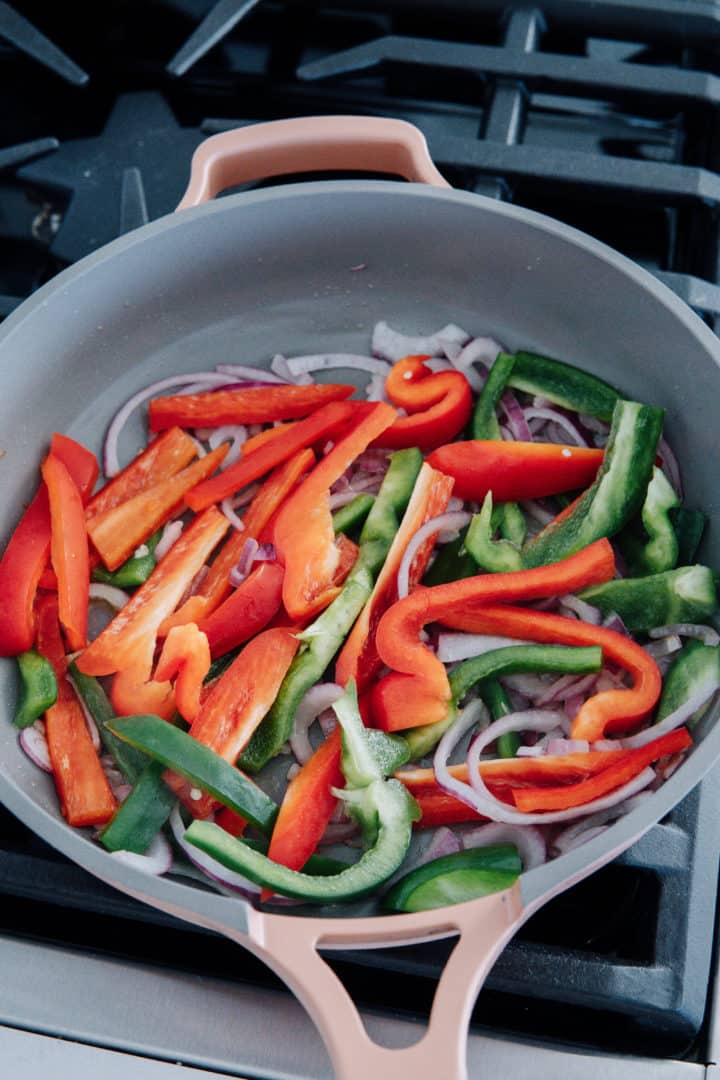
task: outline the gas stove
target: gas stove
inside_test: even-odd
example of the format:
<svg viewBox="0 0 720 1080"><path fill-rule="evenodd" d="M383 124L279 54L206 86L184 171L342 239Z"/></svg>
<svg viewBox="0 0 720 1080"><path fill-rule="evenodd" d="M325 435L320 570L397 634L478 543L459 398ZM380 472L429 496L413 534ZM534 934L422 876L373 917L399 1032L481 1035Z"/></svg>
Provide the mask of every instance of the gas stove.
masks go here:
<svg viewBox="0 0 720 1080"><path fill-rule="evenodd" d="M213 132L275 118L330 113L396 116L423 130L436 164L454 186L550 214L600 238L655 273L715 328L720 311L720 123L720 4L690 0L547 0L537 8L492 0L289 2L266 0L160 0L75 6L0 3L0 315L5 315L59 271L120 234L173 210L185 187L193 148ZM470 1050L471 1072L532 1069L535 1076L668 1076L700 1076L720 1051L712 1010L716 960L713 945L720 850L720 777L714 772L664 821L617 861L535 915L500 958L474 1010ZM43 1061L49 1045L40 1034L136 1054L136 1067L151 1070L162 1059L235 1075L272 1078L330 1076L329 1060L301 1007L259 962L224 941L146 908L102 885L46 846L0 809L0 1020L7 1054ZM448 947L437 945L337 955L332 960L382 1042L400 1046L418 1037ZM114 1067L109 1053L88 1065L88 1077ZM58 1063L69 1045L52 1042Z"/></svg>

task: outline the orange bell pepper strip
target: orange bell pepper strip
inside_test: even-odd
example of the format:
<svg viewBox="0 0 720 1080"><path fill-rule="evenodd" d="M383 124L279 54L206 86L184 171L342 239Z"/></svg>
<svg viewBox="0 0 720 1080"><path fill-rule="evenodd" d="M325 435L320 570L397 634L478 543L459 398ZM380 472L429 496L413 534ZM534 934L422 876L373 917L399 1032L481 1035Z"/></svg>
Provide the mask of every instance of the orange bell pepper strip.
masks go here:
<svg viewBox="0 0 720 1080"><path fill-rule="evenodd" d="M150 678L159 626L177 605L185 591L229 528L229 522L217 509L210 508L192 522L153 571L147 581L136 591L128 602L77 660L78 668L86 674L105 675L128 669L146 681Z"/></svg>
<svg viewBox="0 0 720 1080"><path fill-rule="evenodd" d="M534 499L587 487L593 482L603 459L603 450L545 443L473 440L441 446L430 454L428 460L432 466L455 479L454 493L461 498L482 502L490 490L495 502Z"/></svg>
<svg viewBox="0 0 720 1080"><path fill-rule="evenodd" d="M157 483L176 474L197 456L198 448L193 439L179 428L172 428L157 437L119 473L108 481L91 499L86 509L88 523L96 516L103 514Z"/></svg>
<svg viewBox="0 0 720 1080"><path fill-rule="evenodd" d="M116 673L111 683L110 698L116 716L127 716L143 713L155 715L165 720L171 720L176 711L174 690L171 681L158 681L147 676L143 662L122 668Z"/></svg>
<svg viewBox="0 0 720 1080"><path fill-rule="evenodd" d="M234 530L214 560L198 591L164 622L160 629L161 636L167 633L172 626L206 619L230 596L232 589L229 579L230 573L238 561L247 540L251 538L260 540L271 518L300 478L313 465L315 458L310 448L299 451L273 471L252 500L242 518L244 529L240 531ZM253 633L262 628L259 624Z"/></svg>
<svg viewBox="0 0 720 1080"><path fill-rule="evenodd" d="M489 760L481 760L479 770L481 777L491 788L508 787L517 788L530 786L569 785L586 779L624 759L630 751L623 749L616 750L577 752L561 755L543 755L535 757L500 758ZM406 785L413 795L419 792L439 790L434 769L418 767L398 770L395 777ZM463 762L448 767L452 777L466 783L469 778L467 763Z"/></svg>
<svg viewBox="0 0 720 1080"><path fill-rule="evenodd" d="M147 488L115 507L92 517L88 525L88 531L93 544L108 569L115 570L150 536L182 508L184 495L200 481L213 473L227 454L229 444L224 444L167 479L163 479L151 487Z"/></svg>
<svg viewBox="0 0 720 1080"><path fill-rule="evenodd" d="M55 703L45 714L46 735L53 774L60 801L62 814L71 826L102 825L112 817L117 805L92 742L82 708L66 675L67 661L59 624L57 596L46 594L39 599L37 607L38 623L37 649L53 665L58 685L58 695Z"/></svg>
<svg viewBox="0 0 720 1080"><path fill-rule="evenodd" d="M154 680L170 680L175 677L174 687L176 708L184 719L190 724L195 720L200 709L200 696L204 680L208 673L211 665L211 655L207 637L193 622L182 626L177 626L172 629L165 640L154 674Z"/></svg>
<svg viewBox="0 0 720 1080"><path fill-rule="evenodd" d="M241 459L220 474L199 484L187 494L185 500L189 508L197 512L231 495L264 475L302 449L309 447L332 432L345 420L353 414L352 406L346 402L331 402L277 436L267 440L251 453L241 455Z"/></svg>
<svg viewBox="0 0 720 1080"><path fill-rule="evenodd" d="M48 493L51 523L51 557L58 584L59 616L72 652L86 645L89 596L88 538L81 495L65 465L51 453L43 463L41 469Z"/></svg>
<svg viewBox="0 0 720 1080"><path fill-rule="evenodd" d="M523 812L562 810L579 806L601 797L629 782L649 765L663 757L685 750L692 744L692 739L685 728L680 728L664 735L644 746L627 751L624 758L588 779L576 784L553 787L527 788L512 792L516 807Z"/></svg>
<svg viewBox="0 0 720 1080"><path fill-rule="evenodd" d="M344 384L311 384L307 385L284 385L218 390L195 394L166 396L152 399L149 404L149 425L151 431L158 431L176 425L184 428L209 427L237 424L268 423L278 420L289 420L306 416L318 408L332 401L344 400L355 392L355 386Z"/></svg>
<svg viewBox="0 0 720 1080"><path fill-rule="evenodd" d="M562 561L534 569L500 574L485 574L430 588L420 587L407 597L393 605L383 616L378 626L376 640L379 657L393 671L375 684L372 693L372 711L376 724L389 731L430 723L445 718L451 693L445 666L419 639L420 632L427 623L449 619L481 604L537 599L578 590L591 582L605 582L614 575L614 553L609 541L602 539Z"/></svg>
<svg viewBox="0 0 720 1080"><path fill-rule="evenodd" d="M299 618L322 611L339 593L339 585L333 583L341 558L341 552L336 543L329 503L330 488L374 438L391 424L396 414L391 406L380 402L354 425L322 460L284 504L274 524L274 539L279 559L285 566L283 589L284 606L291 617Z"/></svg>
<svg viewBox="0 0 720 1080"><path fill-rule="evenodd" d="M393 404L404 409L409 415L400 417L375 440L374 445L394 449L417 447L423 450L430 450L454 439L469 421L472 411L472 390L466 377L459 371L433 372L424 362L429 356L407 356L394 364L386 379L386 391Z"/></svg>
<svg viewBox="0 0 720 1080"><path fill-rule="evenodd" d="M642 647L629 638L607 628L549 613L507 606L489 606L447 615L447 625L472 632L494 634L551 644L584 645L600 645L605 659L614 662L628 672L632 680L632 687L602 691L587 699L571 722L571 738L594 742L608 735L637 728L657 702L662 688L662 679L656 662Z"/></svg>
<svg viewBox="0 0 720 1080"><path fill-rule="evenodd" d="M335 679L343 687L353 678L361 695L366 690L382 665L375 642L376 629L383 614L397 599L397 573L405 551L411 539L422 525L446 510L453 488L453 481L425 463L420 470L409 503L372 592L336 660ZM416 553L410 568L409 580L411 588L419 582L425 572L436 538L430 538Z"/></svg>
<svg viewBox="0 0 720 1080"><path fill-rule="evenodd" d="M223 603L198 624L206 636L212 657L217 658L247 641L264 628L281 608L284 570L277 562L262 562L255 567L243 583L239 585Z"/></svg>
<svg viewBox="0 0 720 1080"><path fill-rule="evenodd" d="M214 685L202 704L198 714L190 729L190 735L232 764L236 759L271 706L299 646L299 642L289 630L272 628L253 638ZM198 799L191 798L191 785L184 779L169 771L164 778L196 817L207 817L217 803L206 793Z"/></svg>

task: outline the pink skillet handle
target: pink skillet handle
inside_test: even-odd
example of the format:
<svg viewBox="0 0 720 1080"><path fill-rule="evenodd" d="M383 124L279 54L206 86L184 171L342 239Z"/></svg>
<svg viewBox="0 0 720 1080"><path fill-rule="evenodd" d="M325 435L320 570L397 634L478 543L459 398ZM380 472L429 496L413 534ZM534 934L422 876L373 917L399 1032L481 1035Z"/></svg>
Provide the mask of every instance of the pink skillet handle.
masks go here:
<svg viewBox="0 0 720 1080"><path fill-rule="evenodd" d="M231 130L210 137L201 143L193 155L188 187L177 209L182 210L206 202L228 187L254 180L303 171L339 170L380 172L399 175L408 180L444 187L450 186L432 162L424 135L418 128L403 120L360 116L319 116L274 121Z"/></svg>
<svg viewBox="0 0 720 1080"><path fill-rule="evenodd" d="M325 1042L338 1080L397 1080L398 1076L419 1080L467 1080L466 1046L469 1020L479 989L500 952L524 919L519 882L509 890L449 908L410 915L337 921L253 913L250 924L250 942L244 941L290 986L317 1026ZM438 936L460 935L438 983L428 1026L420 1041L408 1048L388 1049L372 1041L348 992L317 950L321 948L358 948L364 945L387 946L406 944L434 933Z"/></svg>

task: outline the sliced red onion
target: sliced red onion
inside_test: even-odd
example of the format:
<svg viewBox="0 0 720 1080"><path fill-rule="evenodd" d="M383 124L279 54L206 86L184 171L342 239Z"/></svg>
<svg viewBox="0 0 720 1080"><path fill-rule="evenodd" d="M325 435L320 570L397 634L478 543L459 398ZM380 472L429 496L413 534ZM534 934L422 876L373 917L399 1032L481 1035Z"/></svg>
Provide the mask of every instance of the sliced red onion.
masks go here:
<svg viewBox="0 0 720 1080"><path fill-rule="evenodd" d="M154 555L156 563L162 560L180 536L184 526L181 520L177 519L169 522L164 526L162 535L155 549Z"/></svg>
<svg viewBox="0 0 720 1080"><path fill-rule="evenodd" d="M34 725L21 730L19 737L19 742L22 749L35 765L45 772L52 773L52 768L47 741L44 731Z"/></svg>
<svg viewBox="0 0 720 1080"><path fill-rule="evenodd" d="M580 620L595 625L600 625L602 618L602 613L600 609L592 605L572 594L565 594L559 598L561 605L568 608L576 614Z"/></svg>
<svg viewBox="0 0 720 1080"><path fill-rule="evenodd" d="M312 756L313 750L308 737L308 731L310 727L319 716L343 695L343 688L336 683L321 683L315 685L305 694L296 710L290 744L296 758L302 765Z"/></svg>
<svg viewBox="0 0 720 1080"><path fill-rule="evenodd" d="M244 531L245 525L234 510L232 497L228 497L220 501L220 509L230 522L233 527L238 531Z"/></svg>
<svg viewBox="0 0 720 1080"><path fill-rule="evenodd" d="M107 431L103 451L104 471L106 478L111 478L121 471L118 456L118 444L120 433L134 410L145 401L156 396L165 390L179 386L191 385L201 380L205 383L214 386L226 385L229 380L227 374L216 372L196 372L183 375L175 375L152 383L133 395L116 414Z"/></svg>
<svg viewBox="0 0 720 1080"><path fill-rule="evenodd" d="M500 400L500 404L505 414L508 425L515 439L519 441L528 442L532 442L532 434L526 420L524 412L512 391L506 390L503 394Z"/></svg>
<svg viewBox="0 0 720 1080"><path fill-rule="evenodd" d="M499 636L456 632L441 632L438 637L437 646L437 657L444 663L453 663L478 656L500 648L522 646L530 643L518 639Z"/></svg>
<svg viewBox="0 0 720 1080"><path fill-rule="evenodd" d="M293 378L313 371L343 368L387 376L390 370L390 364L384 360L364 355L348 353L330 353L328 354L315 354L291 357L286 358L287 368Z"/></svg>
<svg viewBox="0 0 720 1080"><path fill-rule="evenodd" d="M252 898L257 896L261 891L259 886L237 873L230 870L198 848L192 845L185 840L186 829L182 820L177 804L170 815L169 823L175 840L190 862L214 881L247 897Z"/></svg>
<svg viewBox="0 0 720 1080"><path fill-rule="evenodd" d="M486 372L479 372L474 365L479 362L487 369L491 367L499 354L503 349L502 345L490 337L477 337L469 342L458 355L449 357L456 369L464 373L474 392L481 392L487 377Z"/></svg>
<svg viewBox="0 0 720 1080"><path fill-rule="evenodd" d="M629 637L631 636L621 617L617 613L613 612L603 619L602 626L615 632L623 635Z"/></svg>
<svg viewBox="0 0 720 1080"><path fill-rule="evenodd" d="M306 373L302 373L294 377L289 369L287 358L281 354L276 354L271 362L270 369L284 381L300 385L307 385L313 382L312 377Z"/></svg>
<svg viewBox="0 0 720 1080"><path fill-rule="evenodd" d="M568 417L558 410L551 408L531 406L523 409L526 422L536 419L548 421L558 425L568 436L575 445L582 447L587 447L587 442L578 428Z"/></svg>
<svg viewBox="0 0 720 1080"><path fill-rule="evenodd" d="M370 377L365 389L366 399L369 401L383 401L389 404L389 398L386 387L386 379L384 375L375 374Z"/></svg>
<svg viewBox="0 0 720 1080"><path fill-rule="evenodd" d="M678 461L672 449L665 438L661 436L657 447L657 451L662 463L662 469L681 501L683 501L684 495L681 473Z"/></svg>
<svg viewBox="0 0 720 1080"><path fill-rule="evenodd" d="M267 543L260 546L257 551L254 558L254 562L272 562L276 561L276 553L274 545L271 543Z"/></svg>
<svg viewBox="0 0 720 1080"><path fill-rule="evenodd" d="M519 693L524 697L534 701L547 690L551 683L548 682L546 677L527 673L529 674L521 674L505 675L500 678L504 686Z"/></svg>
<svg viewBox="0 0 720 1080"><path fill-rule="evenodd" d="M546 862L547 856L546 842L540 829L533 826L514 826L496 821L470 829L462 834L462 846L464 850L491 846L497 844L510 844L516 846L525 872Z"/></svg>
<svg viewBox="0 0 720 1080"><path fill-rule="evenodd" d="M242 584L246 579L250 572L257 553L259 550L260 546L255 538L248 538L244 543L238 562L232 568L229 575L229 584L235 588Z"/></svg>
<svg viewBox="0 0 720 1080"><path fill-rule="evenodd" d="M243 380L248 380L259 385L266 385L279 384L287 381L270 371L264 368L257 368L245 365L227 364L221 364L216 366L216 371Z"/></svg>
<svg viewBox="0 0 720 1080"><path fill-rule="evenodd" d="M89 598L92 600L100 600L105 602L116 610L120 610L130 599L129 594L120 588L106 584L100 583L91 583L89 587Z"/></svg>
<svg viewBox="0 0 720 1080"><path fill-rule="evenodd" d="M196 449L197 456L200 458L207 456L207 451L200 441L196 438L189 436L194 444Z"/></svg>
<svg viewBox="0 0 720 1080"><path fill-rule="evenodd" d="M149 847L146 854L140 854L124 850L110 852L111 857L122 864L155 876L160 876L166 873L171 869L173 861L172 850L168 841L162 833L158 833L154 838Z"/></svg>
<svg viewBox="0 0 720 1080"><path fill-rule="evenodd" d="M519 747L516 752L516 757L540 757L545 756L546 750L545 746L540 743L533 745L524 745Z"/></svg>
<svg viewBox="0 0 720 1080"><path fill-rule="evenodd" d="M329 823L326 827L325 831L319 843L321 845L325 845L348 842L359 834L359 827L357 823L352 821L338 823Z"/></svg>
<svg viewBox="0 0 720 1080"><path fill-rule="evenodd" d="M329 708L320 713L318 717L319 724L326 738L330 735L337 725L337 720L333 710Z"/></svg>
<svg viewBox="0 0 720 1080"><path fill-rule="evenodd" d="M609 423L587 414L578 414L578 419L582 426L590 431L607 436L609 429Z"/></svg>
<svg viewBox="0 0 720 1080"><path fill-rule="evenodd" d="M434 357L429 359L425 362L425 366L430 369L433 373L450 370L455 370L454 366L446 357Z"/></svg>
<svg viewBox="0 0 720 1080"><path fill-rule="evenodd" d="M675 635L682 637L700 638L706 646L717 646L720 642L720 636L712 627L700 624L678 623L653 628L648 631L648 636L654 639Z"/></svg>
<svg viewBox="0 0 720 1080"><path fill-rule="evenodd" d="M425 336L409 336L393 329L384 321L380 321L373 328L371 348L373 354L389 361L394 362L408 355L426 354L432 356L441 355L444 343L453 342L463 345L469 340L469 334L454 324L449 324L433 334Z"/></svg>
<svg viewBox="0 0 720 1080"><path fill-rule="evenodd" d="M569 754L589 752L590 746L588 740L558 738L548 739L546 746L546 751L547 755L562 756Z"/></svg>
<svg viewBox="0 0 720 1080"><path fill-rule="evenodd" d="M534 704L538 707L543 707L558 701L566 701L577 696L582 696L589 692L595 685L599 677L599 673L592 673L584 676L570 675L565 675L556 680L535 698Z"/></svg>
<svg viewBox="0 0 720 1080"><path fill-rule="evenodd" d="M582 843L590 840L598 828L604 828L607 824L631 812L650 796L650 792L643 792L610 808L599 811L584 818L560 832L553 841L552 846L559 854L563 854Z"/></svg>
<svg viewBox="0 0 720 1080"><path fill-rule="evenodd" d="M636 734L615 742L615 747L630 748L642 746L675 729L685 724L707 703L720 687L720 680L713 677L706 679L690 697L677 709L661 721Z"/></svg>
<svg viewBox="0 0 720 1080"><path fill-rule="evenodd" d="M469 523L471 516L468 512L445 513L434 518L427 522L418 529L412 537L404 553L398 570L397 583L398 600L406 597L409 592L409 577L411 565L419 549L426 540L440 532L448 529L459 530Z"/></svg>
<svg viewBox="0 0 720 1080"><path fill-rule="evenodd" d="M556 515L548 509L538 500L527 499L520 501L521 509L542 526L546 525L553 521Z"/></svg>
<svg viewBox="0 0 720 1080"><path fill-rule="evenodd" d="M682 640L676 635L671 635L655 641L644 646L645 651L656 660L678 651L682 648Z"/></svg>
<svg viewBox="0 0 720 1080"><path fill-rule="evenodd" d="M233 464L240 458L243 444L248 438L246 425L236 424L234 425L226 425L213 430L208 441L211 450L215 450L224 442L231 441L231 446L220 466L221 472Z"/></svg>
<svg viewBox="0 0 720 1080"><path fill-rule="evenodd" d="M332 512L352 502L357 497L358 492L349 489L343 492L337 492L330 495L329 503L329 507Z"/></svg>

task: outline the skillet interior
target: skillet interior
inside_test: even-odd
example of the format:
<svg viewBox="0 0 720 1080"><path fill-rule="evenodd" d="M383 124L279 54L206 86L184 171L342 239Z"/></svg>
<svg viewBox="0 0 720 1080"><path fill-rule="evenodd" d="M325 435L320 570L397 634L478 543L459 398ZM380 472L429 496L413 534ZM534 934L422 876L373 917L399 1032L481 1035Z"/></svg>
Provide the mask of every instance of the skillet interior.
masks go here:
<svg viewBox="0 0 720 1080"><path fill-rule="evenodd" d="M129 394L156 378L226 362L267 363L275 352L367 351L371 327L380 317L409 332L426 332L452 320L475 334L491 333L509 347L527 347L572 361L616 384L629 395L667 408L666 430L681 459L688 505L704 508L716 523L720 504L714 475L716 406L720 396L719 344L709 330L669 291L625 259L571 229L535 215L465 193L383 182L306 183L235 196L158 221L108 246L53 280L6 321L0 334L0 502L0 543L5 543L36 483L38 466L52 430L61 430L99 451L108 420ZM79 831L68 829L61 820L51 779L36 771L19 749L10 721L15 695L14 664L1 663L0 798L51 843L94 872L132 889L147 885L145 877L118 865ZM650 803L589 845L529 875L534 894L656 821L692 786L720 752L720 728L709 734L687 763ZM187 887L158 879L149 891L169 903L181 903ZM720 566L717 524L702 546L701 561ZM145 439L138 419L122 449L126 461ZM351 915L368 910L345 905L340 910L313 909L313 914Z"/></svg>

